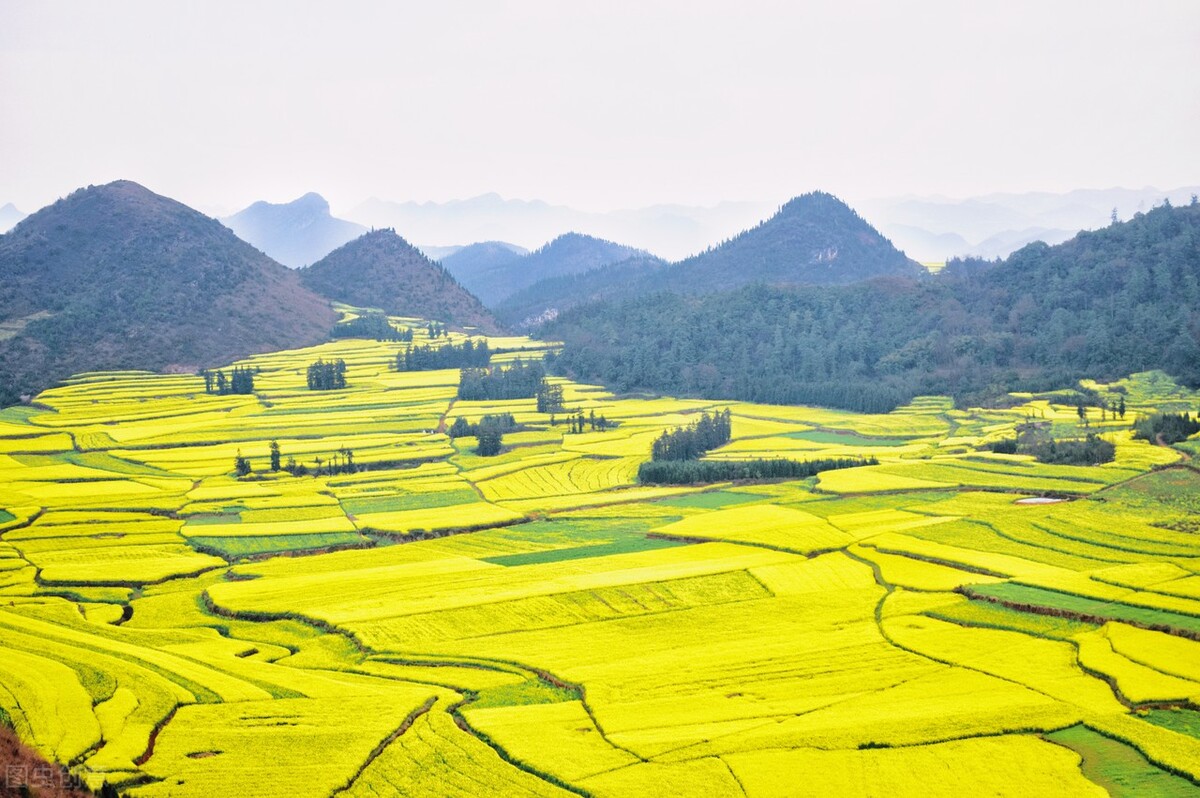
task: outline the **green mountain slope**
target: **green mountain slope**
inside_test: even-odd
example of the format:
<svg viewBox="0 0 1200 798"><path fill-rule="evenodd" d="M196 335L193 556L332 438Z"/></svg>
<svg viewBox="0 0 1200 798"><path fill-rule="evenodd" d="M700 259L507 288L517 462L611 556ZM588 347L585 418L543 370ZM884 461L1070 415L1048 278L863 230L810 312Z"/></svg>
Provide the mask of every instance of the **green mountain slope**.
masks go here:
<svg viewBox="0 0 1200 798"><path fill-rule="evenodd" d="M190 369L227 362L244 355L316 343L325 336L336 318L327 301L303 287L294 273L248 245L215 220L126 180L79 190L32 215L0 239L0 403L10 403L77 371L117 369Z"/></svg>
<svg viewBox="0 0 1200 798"><path fill-rule="evenodd" d="M338 248L316 263L298 272L305 286L324 296L352 305L379 308L391 314L443 320L454 325L473 326L492 332L500 329L493 315L443 267L435 263L389 228L370 232Z"/></svg>

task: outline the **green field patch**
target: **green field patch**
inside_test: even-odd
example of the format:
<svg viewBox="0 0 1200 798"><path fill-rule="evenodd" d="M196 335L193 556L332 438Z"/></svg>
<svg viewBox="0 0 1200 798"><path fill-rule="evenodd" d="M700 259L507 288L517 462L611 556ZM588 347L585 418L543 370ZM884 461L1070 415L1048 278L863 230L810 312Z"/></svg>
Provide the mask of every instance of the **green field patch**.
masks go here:
<svg viewBox="0 0 1200 798"><path fill-rule="evenodd" d="M714 509L742 503L763 500L764 496L728 491L711 491L661 500L656 504L672 507Z"/></svg>
<svg viewBox="0 0 1200 798"><path fill-rule="evenodd" d="M3 509L0 509L0 524L2 524L15 520L16 516Z"/></svg>
<svg viewBox="0 0 1200 798"><path fill-rule="evenodd" d="M779 436L819 444L865 447L896 447L910 445L913 440L907 439L867 437L854 432L830 430L811 430L786 433Z"/></svg>
<svg viewBox="0 0 1200 798"><path fill-rule="evenodd" d="M1167 797L1200 796L1200 787L1185 779L1156 767L1134 747L1105 736L1083 725L1078 725L1043 735L1045 739L1072 749L1082 757L1080 768L1086 778L1104 788L1115 798L1134 798L1151 795Z"/></svg>
<svg viewBox="0 0 1200 798"><path fill-rule="evenodd" d="M495 707L561 703L562 702L580 700L581 696L577 689L559 686L542 679L531 679L517 684L503 685L487 688L479 692L477 699L470 704L471 709L479 709Z"/></svg>
<svg viewBox="0 0 1200 798"><path fill-rule="evenodd" d="M1132 625L1163 630L1176 629L1200 635L1200 617L1169 611L1136 606L1119 602L1109 602L1042 588L1011 583L999 583L988 585L974 585L964 589L969 597L991 598L1034 611L1057 611L1092 619L1123 621Z"/></svg>
<svg viewBox="0 0 1200 798"><path fill-rule="evenodd" d="M936 608L923 613L934 618L964 625L1010 630L1041 637L1066 640L1077 634L1095 629L1096 625L1075 620L1023 612L997 604L975 601Z"/></svg>
<svg viewBox="0 0 1200 798"><path fill-rule="evenodd" d="M1200 711L1190 708L1176 707L1168 708L1152 709L1140 714L1143 719L1154 724L1191 737L1200 738Z"/></svg>
<svg viewBox="0 0 1200 798"><path fill-rule="evenodd" d="M66 452L61 457L66 461L81 466L99 469L116 473L134 476L152 476L172 478L177 478L177 474L145 464L113 456L105 452L90 451L88 452Z"/></svg>
<svg viewBox="0 0 1200 798"><path fill-rule="evenodd" d="M366 541L361 535L351 532L232 537L191 537L190 542L201 550L215 552L223 556L231 558L288 552L310 552L333 548L342 548L359 545L365 545Z"/></svg>
<svg viewBox="0 0 1200 798"><path fill-rule="evenodd" d="M188 526L205 525L228 524L241 523L241 517L239 512L212 513L208 513L186 516L186 522Z"/></svg>
<svg viewBox="0 0 1200 798"><path fill-rule="evenodd" d="M358 497L342 499L341 503L346 513L357 516L372 513L427 509L473 503L479 500L478 495L470 488L453 490L406 493L392 493L382 496Z"/></svg>
<svg viewBox="0 0 1200 798"><path fill-rule="evenodd" d="M633 536L624 536L608 543L482 558L485 562L508 567L602 557L612 555L646 551L683 545L689 545L685 541Z"/></svg>

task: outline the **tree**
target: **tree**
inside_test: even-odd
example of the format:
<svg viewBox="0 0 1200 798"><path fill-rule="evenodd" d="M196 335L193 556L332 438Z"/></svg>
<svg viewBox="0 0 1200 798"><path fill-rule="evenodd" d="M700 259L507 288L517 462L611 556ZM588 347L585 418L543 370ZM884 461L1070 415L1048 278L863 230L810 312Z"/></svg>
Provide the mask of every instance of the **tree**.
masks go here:
<svg viewBox="0 0 1200 798"><path fill-rule="evenodd" d="M471 433L471 426L465 417L457 417L448 430L448 434L450 438L468 437Z"/></svg>
<svg viewBox="0 0 1200 798"><path fill-rule="evenodd" d="M503 434L499 425L491 423L481 424L477 433L478 443L476 451L480 456L488 457L498 455L502 449L503 439Z"/></svg>
<svg viewBox="0 0 1200 798"><path fill-rule="evenodd" d="M252 470L249 459L243 456L239 449L235 458L235 473L237 477L244 477L250 474Z"/></svg>
<svg viewBox="0 0 1200 798"><path fill-rule="evenodd" d="M279 445L276 440L272 440L269 445L270 453L270 470L273 472L277 472L281 470L281 454Z"/></svg>
<svg viewBox="0 0 1200 798"><path fill-rule="evenodd" d="M537 407L537 412L554 414L563 410L563 389L560 384L554 383L543 377L540 382L536 393Z"/></svg>

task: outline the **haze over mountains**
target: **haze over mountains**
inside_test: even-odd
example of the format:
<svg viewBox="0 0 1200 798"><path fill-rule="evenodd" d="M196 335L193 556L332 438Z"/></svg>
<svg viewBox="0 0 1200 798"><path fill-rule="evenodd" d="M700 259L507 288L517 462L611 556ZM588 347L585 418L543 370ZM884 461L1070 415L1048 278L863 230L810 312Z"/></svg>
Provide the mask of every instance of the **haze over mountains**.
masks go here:
<svg viewBox="0 0 1200 798"><path fill-rule="evenodd" d="M512 294L543 279L581 273L596 268L646 254L627 246L577 233L562 234L537 250L517 258L494 257L490 263L466 262L460 257L451 258L447 265L461 282L487 305L494 306Z"/></svg>
<svg viewBox="0 0 1200 798"><path fill-rule="evenodd" d="M327 201L318 194L311 192L291 202L276 204L260 201L221 221L245 241L253 245L280 263L295 268L315 263L333 250L368 231L361 225L333 217Z"/></svg>
<svg viewBox="0 0 1200 798"><path fill-rule="evenodd" d="M536 200L505 199L494 193L452 202L394 202L372 198L345 215L367 226L394 226L411 240L435 245L458 245L487 240L509 241L533 249L569 230L619 242L673 261L691 256L760 222L775 210L777 203L764 201L726 202L710 207L677 204L604 212L589 212ZM1063 193L1033 192L983 195L956 199L938 197L846 198L850 204L898 247L914 260L939 262L955 256L1003 257L1035 239L1058 244L1083 229L1096 229L1109 223L1114 206L1122 220L1160 204L1165 197L1178 205L1187 203L1197 187L1166 189L1147 187L1139 189L1085 189Z"/></svg>

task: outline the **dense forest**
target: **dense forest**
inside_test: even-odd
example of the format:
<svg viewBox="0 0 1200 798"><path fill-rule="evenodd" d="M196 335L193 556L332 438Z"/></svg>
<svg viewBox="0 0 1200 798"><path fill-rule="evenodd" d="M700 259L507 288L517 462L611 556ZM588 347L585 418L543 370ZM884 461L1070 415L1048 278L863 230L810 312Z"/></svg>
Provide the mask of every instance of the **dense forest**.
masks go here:
<svg viewBox="0 0 1200 798"><path fill-rule="evenodd" d="M541 335L566 342L553 368L584 380L602 381L621 391L648 389L667 393L782 403L813 403L870 412L886 411L919 394L951 394L961 401L979 402L1009 390L1041 390L1069 385L1084 377L1106 379L1160 367L1188 385L1200 385L1200 204L1182 207L1163 206L1098 231L1086 232L1059 246L1032 243L1000 263L959 263L937 278L915 280L887 278L846 286L800 288L759 285L703 296L662 293L577 307L543 328Z"/></svg>
<svg viewBox="0 0 1200 798"><path fill-rule="evenodd" d="M541 360L524 361L517 359L508 365L500 365L483 368L464 368L460 370L460 381L457 396L461 399L469 401L481 401L506 400L535 397L542 385L546 371Z"/></svg>
<svg viewBox="0 0 1200 798"><path fill-rule="evenodd" d="M397 371L417 371L456 368L483 367L488 364L491 352L486 338L477 344L469 339L460 345L447 343L439 347L423 346L412 346L397 354L395 364Z"/></svg>

